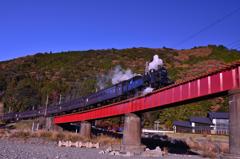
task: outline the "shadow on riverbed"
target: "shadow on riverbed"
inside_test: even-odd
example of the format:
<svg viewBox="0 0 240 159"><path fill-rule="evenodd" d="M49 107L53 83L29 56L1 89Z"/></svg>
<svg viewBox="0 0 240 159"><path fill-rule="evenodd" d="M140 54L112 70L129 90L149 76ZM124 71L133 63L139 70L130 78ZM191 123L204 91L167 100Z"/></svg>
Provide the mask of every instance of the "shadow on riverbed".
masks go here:
<svg viewBox="0 0 240 159"><path fill-rule="evenodd" d="M164 138L142 138L142 144L146 145L148 149L154 149L158 146L163 150L164 147L167 148L168 152L170 153L181 154L198 155L197 153L191 152L189 146L184 142L180 140L176 140L168 139L166 135Z"/></svg>
<svg viewBox="0 0 240 159"><path fill-rule="evenodd" d="M156 148L158 146L163 150L164 147L167 148L168 152L170 153L181 154L198 155L197 153L191 152L189 147L186 143L181 140L177 140L166 137L168 136L162 135L158 135L154 134L156 135L151 135L148 137L143 137L142 140L142 144L144 145L151 150ZM122 138L122 133L118 133L109 131L102 129L92 129L92 133L97 136L101 135L101 134L109 136L116 138Z"/></svg>

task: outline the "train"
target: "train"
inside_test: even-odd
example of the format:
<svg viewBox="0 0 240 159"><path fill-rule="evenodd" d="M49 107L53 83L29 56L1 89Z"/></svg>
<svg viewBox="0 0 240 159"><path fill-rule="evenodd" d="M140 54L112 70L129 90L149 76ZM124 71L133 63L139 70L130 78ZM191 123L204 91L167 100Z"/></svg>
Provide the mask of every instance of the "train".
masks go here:
<svg viewBox="0 0 240 159"><path fill-rule="evenodd" d="M170 85L174 83L173 81L169 79L167 70L164 66L160 66L156 69L152 69L143 75L137 75L127 80L123 81L111 86L88 95L63 103L52 106L47 107L47 106L36 109L23 112L15 112L7 113L2 116L1 117L3 121L14 121L45 116L52 116L65 114L98 107L116 102L140 95L146 88L150 87L153 89L158 89Z"/></svg>

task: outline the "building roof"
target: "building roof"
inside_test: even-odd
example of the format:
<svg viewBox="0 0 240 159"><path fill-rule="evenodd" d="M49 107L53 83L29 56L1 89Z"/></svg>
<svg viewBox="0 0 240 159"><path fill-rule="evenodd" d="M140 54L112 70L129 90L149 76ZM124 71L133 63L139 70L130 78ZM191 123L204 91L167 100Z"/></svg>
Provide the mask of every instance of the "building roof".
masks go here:
<svg viewBox="0 0 240 159"><path fill-rule="evenodd" d="M186 127L192 128L191 123L187 121L175 121L174 120L173 125L177 126Z"/></svg>
<svg viewBox="0 0 240 159"><path fill-rule="evenodd" d="M206 117L191 117L190 120L190 122L200 123L204 124L208 124L211 125L212 123L210 119Z"/></svg>
<svg viewBox="0 0 240 159"><path fill-rule="evenodd" d="M208 112L208 117L211 119L229 119L229 113L223 112Z"/></svg>

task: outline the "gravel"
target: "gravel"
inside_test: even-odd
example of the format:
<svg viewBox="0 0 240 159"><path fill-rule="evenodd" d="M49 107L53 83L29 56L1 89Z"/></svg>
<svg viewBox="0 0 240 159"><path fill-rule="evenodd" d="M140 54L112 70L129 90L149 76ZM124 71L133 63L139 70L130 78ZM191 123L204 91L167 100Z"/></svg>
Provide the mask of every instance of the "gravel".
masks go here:
<svg viewBox="0 0 240 159"><path fill-rule="evenodd" d="M12 140L0 139L0 159L120 159L124 158L125 159L140 159L145 158L140 156L125 157L121 156L112 156L108 154L99 154L100 149L73 148L75 147L57 147L56 143L52 142L47 142L43 140L39 139L30 139L26 141L22 140ZM169 154L168 157L164 157L164 159L200 159L203 158L199 156L179 155L173 154ZM146 158L147 159L151 159L149 158L144 157Z"/></svg>

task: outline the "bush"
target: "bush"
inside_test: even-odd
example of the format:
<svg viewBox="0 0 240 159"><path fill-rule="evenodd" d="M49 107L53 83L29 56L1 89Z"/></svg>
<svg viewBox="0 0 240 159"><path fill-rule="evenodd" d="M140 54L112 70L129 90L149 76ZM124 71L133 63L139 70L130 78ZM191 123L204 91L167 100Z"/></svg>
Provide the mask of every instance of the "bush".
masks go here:
<svg viewBox="0 0 240 159"><path fill-rule="evenodd" d="M48 138L49 140L52 136L52 132L48 131L40 131L39 133L39 137Z"/></svg>
<svg viewBox="0 0 240 159"><path fill-rule="evenodd" d="M17 138L21 138L25 139L31 137L31 133L28 131L17 131L13 133L12 133L10 137Z"/></svg>

